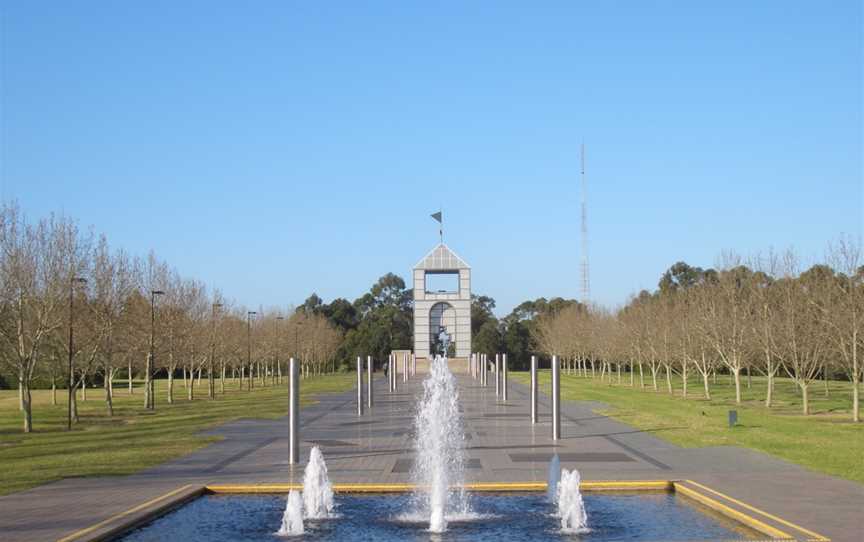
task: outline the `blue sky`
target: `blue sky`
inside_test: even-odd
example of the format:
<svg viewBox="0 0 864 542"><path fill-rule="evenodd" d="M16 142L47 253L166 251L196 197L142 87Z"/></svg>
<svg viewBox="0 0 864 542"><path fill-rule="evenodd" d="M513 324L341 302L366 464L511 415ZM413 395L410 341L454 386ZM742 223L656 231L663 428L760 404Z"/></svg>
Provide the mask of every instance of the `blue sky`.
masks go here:
<svg viewBox="0 0 864 542"><path fill-rule="evenodd" d="M411 267L437 242L437 228L429 213L444 208L446 242L473 266L473 291L495 297L502 314L526 298L579 295L579 144L587 144L592 298L614 306L637 289L654 287L661 273L677 260L710 267L724 248L744 253L793 246L807 258L819 258L828 240L864 231L862 177L862 9L859 1L579 2L6 2L0 7L2 79L0 169L3 199L16 199L31 217L59 210L108 235L113 244L142 255L152 249L187 275L199 277L249 306L297 304L314 291L326 299L358 296L388 270L408 278Z"/></svg>

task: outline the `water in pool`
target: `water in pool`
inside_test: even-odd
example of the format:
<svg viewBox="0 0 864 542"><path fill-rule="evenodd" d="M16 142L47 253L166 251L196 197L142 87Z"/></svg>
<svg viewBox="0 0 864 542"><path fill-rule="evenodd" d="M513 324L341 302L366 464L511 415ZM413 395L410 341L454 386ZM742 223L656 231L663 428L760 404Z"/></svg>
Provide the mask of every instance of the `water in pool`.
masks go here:
<svg viewBox="0 0 864 542"><path fill-rule="evenodd" d="M753 534L704 514L693 505L671 494L591 494L583 496L590 532L575 534L562 534L560 519L554 516L555 508L543 494L476 494L471 496L472 512L468 517L447 517L447 532L430 533L428 518L405 515L411 504L409 495L340 495L336 497L334 518L306 521L303 535L291 537L277 536L285 508L286 495L229 496L204 496L169 514L126 535L122 540L132 542L176 540L185 542L206 541L212 542L247 541L289 542L312 540L365 540L388 541L426 540L492 541L496 542L552 540L609 541L742 540Z"/></svg>

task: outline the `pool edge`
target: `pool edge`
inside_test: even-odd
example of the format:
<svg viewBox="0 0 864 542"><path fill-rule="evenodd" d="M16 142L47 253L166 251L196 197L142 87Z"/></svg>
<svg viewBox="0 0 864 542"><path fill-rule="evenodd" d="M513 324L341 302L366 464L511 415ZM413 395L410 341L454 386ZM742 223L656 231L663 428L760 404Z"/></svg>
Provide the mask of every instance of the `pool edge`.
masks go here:
<svg viewBox="0 0 864 542"><path fill-rule="evenodd" d="M585 493L610 492L674 492L701 504L722 515L768 537L772 540L803 540L815 542L830 542L829 538L804 528L691 480L638 480L634 481L583 481L580 487ZM97 542L110 541L183 505L205 494L245 494L286 493L292 490L302 490L302 484L294 483L266 484L229 484L185 485L86 528L74 532L58 540L58 542ZM531 482L479 482L464 484L464 488L474 492L532 492L545 491L548 485L545 481ZM338 483L332 485L335 493L402 493L414 490L416 486L408 483L388 484L354 484ZM797 535L790 534L782 529L787 528L796 531Z"/></svg>

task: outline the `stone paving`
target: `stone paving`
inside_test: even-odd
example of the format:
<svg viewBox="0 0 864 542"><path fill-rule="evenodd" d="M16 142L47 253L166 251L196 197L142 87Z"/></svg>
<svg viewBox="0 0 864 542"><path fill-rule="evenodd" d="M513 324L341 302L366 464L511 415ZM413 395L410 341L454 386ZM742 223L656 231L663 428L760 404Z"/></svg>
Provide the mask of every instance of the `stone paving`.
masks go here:
<svg viewBox="0 0 864 542"><path fill-rule="evenodd" d="M754 451L732 447L684 449L660 440L648 431L640 431L593 412L599 405L587 402L562 402L562 440L552 441L548 398L540 394L540 424L530 424L527 387L511 382L508 403L496 399L493 379L485 389L467 375L458 376L468 455L467 481L545 481L550 457L557 453L563 467L580 469L584 480L669 480L692 479L839 541L864 539L864 485L816 473ZM287 421L245 419L209 431L225 439L187 456L133 476L68 479L0 498L0 540L55 540L186 484L290 482L302 481L303 466L288 466ZM305 459L314 444L322 447L333 482L410 482L414 410L422 385L419 377L401 385L395 393L388 392L386 378L375 379L375 406L360 416L356 414L356 391L322 396L318 403L302 410L301 419L301 457Z"/></svg>

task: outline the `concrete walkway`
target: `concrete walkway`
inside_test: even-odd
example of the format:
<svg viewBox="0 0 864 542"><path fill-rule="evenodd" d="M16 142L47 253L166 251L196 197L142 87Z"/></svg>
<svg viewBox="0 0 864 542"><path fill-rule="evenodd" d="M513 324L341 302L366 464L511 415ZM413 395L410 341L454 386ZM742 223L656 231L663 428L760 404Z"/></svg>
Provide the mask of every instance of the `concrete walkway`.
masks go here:
<svg viewBox="0 0 864 542"><path fill-rule="evenodd" d="M550 457L557 452L563 467L580 469L584 480L668 480L691 479L838 541L860 541L864 532L864 485L812 472L758 452L732 447L684 449L593 412L598 405L585 402L563 403L562 441L551 441L548 401L541 395L541 424L530 425L526 387L511 382L509 402L496 401L494 386L483 388L468 376L458 376L468 455L467 481L545 481ZM32 540L55 540L187 484L289 482L302 482L303 464L292 469L288 464L287 421L250 419L227 424L211 432L226 438L193 454L133 476L68 479L0 498L0 539L7 541ZM322 396L320 402L303 410L301 418L301 457L306 458L313 444L322 447L333 482L408 482L412 463L412 424L417 395L423 390L419 378L403 385L394 393L388 393L386 378L376 380L375 407L361 418L356 415L356 391Z"/></svg>

